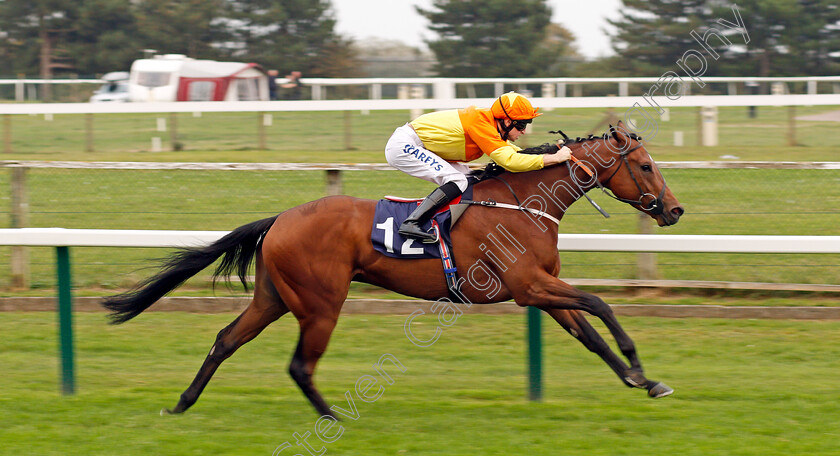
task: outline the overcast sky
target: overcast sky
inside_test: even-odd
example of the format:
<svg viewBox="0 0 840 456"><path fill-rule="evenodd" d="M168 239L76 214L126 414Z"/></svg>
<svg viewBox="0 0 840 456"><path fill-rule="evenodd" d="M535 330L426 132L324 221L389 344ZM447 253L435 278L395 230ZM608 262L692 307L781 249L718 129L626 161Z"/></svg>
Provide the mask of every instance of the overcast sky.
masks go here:
<svg viewBox="0 0 840 456"><path fill-rule="evenodd" d="M369 37L374 37L398 40L415 47L424 47L423 38L432 38L427 28L428 22L413 10L415 5L427 8L431 6L433 0L331 0L337 16L336 30L341 34L359 40ZM617 18L616 10L621 4L620 0L547 0L553 11L552 21L563 25L574 33L579 51L587 58L593 58L611 54L610 42L602 29L608 26L604 18Z"/></svg>

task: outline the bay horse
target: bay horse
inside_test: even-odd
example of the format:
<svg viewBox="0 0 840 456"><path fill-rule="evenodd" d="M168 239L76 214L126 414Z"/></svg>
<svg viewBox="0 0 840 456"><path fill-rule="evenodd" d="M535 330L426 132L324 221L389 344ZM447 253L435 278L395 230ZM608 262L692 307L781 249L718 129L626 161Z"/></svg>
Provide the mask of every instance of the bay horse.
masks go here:
<svg viewBox="0 0 840 456"><path fill-rule="evenodd" d="M103 299L103 305L110 310L112 323L122 323L136 316L172 290L220 258L214 277L229 277L236 273L247 289L246 275L253 260L255 264L254 293L248 307L231 323L221 330L192 383L181 395L176 406L161 413L182 413L193 405L221 363L273 322L290 311L299 320L299 339L288 372L320 415L335 416L313 383L316 364L324 353L352 281L369 283L412 297L435 301L450 295L439 259L397 259L375 252L370 239L376 201L344 196L329 196L290 209L277 215L242 226L207 246L180 249L166 259L160 272L124 293ZM684 211L638 136L626 132L621 123L604 136L568 141L574 159L564 164L524 173L504 173L474 184L472 200L528 207L532 210L505 210L477 205L466 210L451 230L456 265L481 265L468 271L460 286L460 295L471 303L482 304L513 300L520 306L533 306L547 313L588 349L600 356L627 386L646 389L650 397L664 397L674 392L666 384L646 378L633 342L620 325L609 306L601 299L559 280L560 264L557 241L558 224L568 206L595 187L649 215L661 226L675 225ZM630 365L618 356L584 317L584 311L602 320ZM498 242L501 232L510 244L502 249ZM486 244L496 244L496 252Z"/></svg>

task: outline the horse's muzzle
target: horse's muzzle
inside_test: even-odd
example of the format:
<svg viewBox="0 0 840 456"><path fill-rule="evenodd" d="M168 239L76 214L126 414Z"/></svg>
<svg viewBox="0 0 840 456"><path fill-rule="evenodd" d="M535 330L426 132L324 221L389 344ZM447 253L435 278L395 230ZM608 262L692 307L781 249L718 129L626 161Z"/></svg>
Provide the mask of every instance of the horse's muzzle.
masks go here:
<svg viewBox="0 0 840 456"><path fill-rule="evenodd" d="M684 213L684 209L680 206L676 206L664 211L659 215L656 218L659 226L669 226L674 225L678 222L680 218Z"/></svg>

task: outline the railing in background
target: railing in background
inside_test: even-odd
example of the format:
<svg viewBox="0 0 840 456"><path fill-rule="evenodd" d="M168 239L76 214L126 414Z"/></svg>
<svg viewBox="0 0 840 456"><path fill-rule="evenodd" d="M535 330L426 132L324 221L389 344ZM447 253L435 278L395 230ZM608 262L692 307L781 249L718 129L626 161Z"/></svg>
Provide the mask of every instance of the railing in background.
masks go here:
<svg viewBox="0 0 840 456"><path fill-rule="evenodd" d="M38 92L37 87L46 85L55 86L70 86L75 89L79 86L102 85L104 81L97 79L87 78L53 79L19 78L17 79L0 79L0 87L6 85L10 85L14 86L14 99L16 102L33 101L43 101L41 96ZM79 95L73 98L79 98Z"/></svg>
<svg viewBox="0 0 840 456"><path fill-rule="evenodd" d="M495 100L491 98L448 98L442 99L374 100L331 100L309 101L128 103L80 103L0 104L0 114L3 118L3 151L12 154L13 115L43 115L51 119L55 115L78 114L84 115L85 151L94 151L94 114L169 114L169 126L165 127L166 117L158 118L159 131L167 130L173 150L179 150L175 113L254 113L257 127L254 145L263 151L266 147L266 125L271 123L271 113L306 112L344 112L343 132L345 149L352 149L352 134L348 114L353 111L406 111L406 121L410 120L408 112L459 108L469 105L488 106ZM677 99L655 100L630 96L619 97L545 98L534 99L535 104L544 109L561 108L565 109L588 108L626 109L624 118L633 115L646 124L649 120L643 110L654 108L645 105L652 102L661 104L663 108L698 107L697 138L703 138L702 145L718 145L718 123L717 108L746 106L753 107L765 106L776 107L787 106L787 145L796 145L796 106L840 106L840 95L735 95L683 96ZM152 152L161 150L161 138L157 136L152 139ZM628 127L645 128L645 124Z"/></svg>
<svg viewBox="0 0 840 456"><path fill-rule="evenodd" d="M96 103L18 103L0 104L0 114L27 115L50 114L160 113L229 112L297 112L431 109L435 110L460 108L469 105L488 106L496 99L492 98L447 98L443 99L373 100L299 100L277 101L207 102ZM824 94L816 95L795 94L791 95L688 95L661 103L667 107L792 106L815 106L840 105L840 94ZM591 97L569 98L557 97L537 98L534 103L544 108L630 108L640 103L641 97L626 96L622 97Z"/></svg>
<svg viewBox="0 0 840 456"><path fill-rule="evenodd" d="M466 94L467 98L475 97L476 86L491 86L495 97L504 93L507 86L540 97L568 97L568 88L572 88L570 96L581 97L586 86L593 85L616 84L616 95L621 97L630 95L631 86L642 86L642 92L647 91L654 84L661 83L661 77L624 77L590 78L581 78L304 78L300 80L306 86L310 87L313 100L328 99L327 89L351 86L367 86L370 99L381 99L383 92L383 87L396 86L396 98L454 98L460 93ZM810 76L808 77L703 77L703 82L710 84L727 84L727 95L737 95L740 87L741 94L757 94L761 85L766 85L765 93L780 94L789 94L794 92L790 90L790 84L805 84L805 93L814 95L819 93L819 83L832 84L832 93L840 93L840 76ZM687 80L682 87L682 95L690 95L692 82ZM526 90L528 86L540 86L540 91ZM412 92L411 88L419 89Z"/></svg>
<svg viewBox="0 0 840 456"><path fill-rule="evenodd" d="M615 84L617 96L630 96L631 87L642 86L643 92L662 80L658 77L625 77L583 78L302 78L300 83L309 88L312 100L325 100L329 98L329 91L344 87L365 87L368 99L381 99L384 92L392 92L396 98L456 98L460 92L468 98L475 98L476 87L490 86L495 97L501 95L508 86L520 91L526 91L526 87L540 86L540 91L527 91L539 97L567 97L569 87L573 97L583 96L584 88L590 85ZM761 84L765 86L764 93L785 94L793 93L789 86L793 84L804 84L806 94L819 94L819 84L831 84L833 93L840 93L840 76L805 76L801 77L703 77L703 82L709 84L726 84L727 95L748 94L757 94ZM65 85L82 85L103 84L101 79L50 79L20 78L16 79L0 79L0 86L13 84L16 102L40 100L36 87L46 85L58 86ZM682 95L690 94L692 82L687 80L682 87ZM284 78L277 78L278 85L288 81Z"/></svg>

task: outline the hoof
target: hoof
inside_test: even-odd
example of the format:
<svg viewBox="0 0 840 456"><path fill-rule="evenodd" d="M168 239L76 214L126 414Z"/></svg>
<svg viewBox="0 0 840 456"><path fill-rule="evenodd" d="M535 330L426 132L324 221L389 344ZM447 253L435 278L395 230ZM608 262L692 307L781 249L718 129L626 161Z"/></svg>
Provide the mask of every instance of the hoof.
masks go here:
<svg viewBox="0 0 840 456"><path fill-rule="evenodd" d="M654 385L648 389L648 395L652 398L660 398L668 396L674 393L674 390L663 383L659 382Z"/></svg>
<svg viewBox="0 0 840 456"><path fill-rule="evenodd" d="M177 415L181 413L177 412L176 412L167 408L164 408L160 410L160 414L161 416L172 415Z"/></svg>
<svg viewBox="0 0 840 456"><path fill-rule="evenodd" d="M625 376L623 380L626 385L632 388L645 388L645 384L644 383L640 383L636 381L632 378L628 376Z"/></svg>
<svg viewBox="0 0 840 456"><path fill-rule="evenodd" d="M624 376L622 380L623 380L626 385L630 387L644 389L649 389L649 385L651 382L647 379L645 377L641 369L631 369L626 371Z"/></svg>

